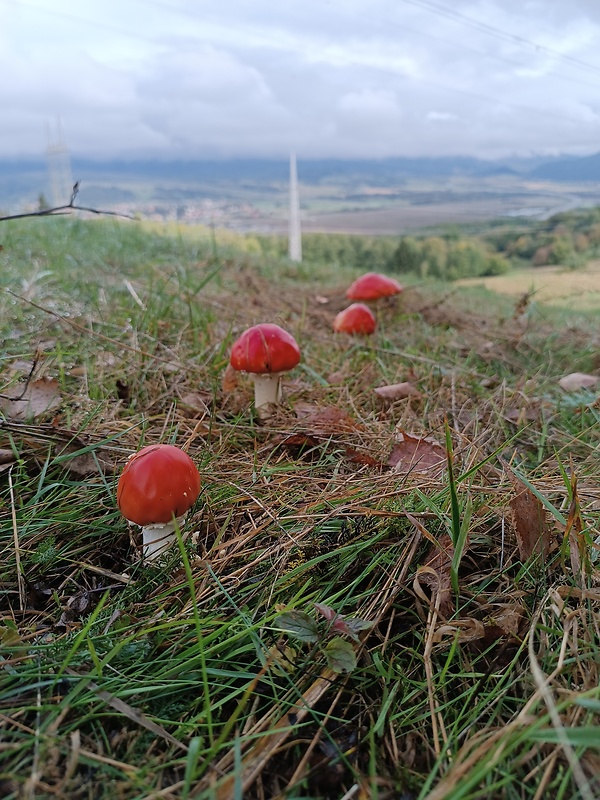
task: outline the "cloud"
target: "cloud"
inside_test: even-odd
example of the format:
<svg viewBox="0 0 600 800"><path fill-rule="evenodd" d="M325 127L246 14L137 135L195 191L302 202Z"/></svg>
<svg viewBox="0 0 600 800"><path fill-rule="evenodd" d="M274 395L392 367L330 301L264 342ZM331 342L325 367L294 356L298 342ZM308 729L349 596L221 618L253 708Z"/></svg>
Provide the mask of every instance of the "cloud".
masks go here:
<svg viewBox="0 0 600 800"><path fill-rule="evenodd" d="M491 157L516 152L594 152L597 148L599 62L594 45L600 34L600 5L590 0L464 0L430 9L394 0L330 0L292 0L275 8L271 0L226 0L202 10L182 0L174 0L170 11L164 3L102 1L55 0L42 11L33 5L7 4L0 34L0 72L11 77L0 84L3 123L0 127L0 157L44 154L46 124L60 114L71 151L83 157L164 157L281 156L295 148L299 157L466 154Z"/></svg>
<svg viewBox="0 0 600 800"><path fill-rule="evenodd" d="M452 113L446 112L441 112L433 110L428 112L426 116L427 120L432 121L450 121L458 119L457 115Z"/></svg>

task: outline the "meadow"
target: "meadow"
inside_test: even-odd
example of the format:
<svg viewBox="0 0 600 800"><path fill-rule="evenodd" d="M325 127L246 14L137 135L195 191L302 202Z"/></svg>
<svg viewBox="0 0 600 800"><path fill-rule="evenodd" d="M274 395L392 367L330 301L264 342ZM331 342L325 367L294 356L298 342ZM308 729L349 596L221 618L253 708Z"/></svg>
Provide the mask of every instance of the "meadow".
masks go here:
<svg viewBox="0 0 600 800"><path fill-rule="evenodd" d="M584 269L570 270L561 265L553 266L514 270L504 275L458 281L461 286L480 286L492 291L513 296L529 294L536 302L570 309L576 312L583 309L592 310L600 310L600 262L595 260L588 263Z"/></svg>
<svg viewBox="0 0 600 800"><path fill-rule="evenodd" d="M333 334L332 319L346 305L345 288L360 273L338 264L301 265L244 253L232 238L153 229L135 222L49 218L1 223L0 246L0 796L7 798L199 798L203 800L359 798L422 800L593 798L600 795L600 740L598 532L598 311L577 307L570 310L474 287L408 280L401 296L376 308L378 328L370 338ZM201 496L178 531L178 542L159 562L142 562L139 529L123 520L115 503L116 482L129 454L156 441L176 444L192 456L202 477ZM227 371L231 343L247 326L275 321L294 335L302 350L302 362L284 380L285 405L266 421L256 418L248 377ZM559 381L574 372L589 376L562 386Z"/></svg>

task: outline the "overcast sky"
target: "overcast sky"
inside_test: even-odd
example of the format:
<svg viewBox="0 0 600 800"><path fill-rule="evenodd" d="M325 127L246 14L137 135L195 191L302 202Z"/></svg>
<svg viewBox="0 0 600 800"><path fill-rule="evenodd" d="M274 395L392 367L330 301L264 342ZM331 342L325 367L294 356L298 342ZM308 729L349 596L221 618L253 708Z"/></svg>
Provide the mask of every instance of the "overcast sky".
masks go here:
<svg viewBox="0 0 600 800"><path fill-rule="evenodd" d="M600 151L600 0L210 0L0 0L0 158L44 157L49 128L59 117L72 155L93 158L207 158L241 156L280 157L295 149L299 157L370 157L462 154L490 158L513 154L585 154Z"/></svg>

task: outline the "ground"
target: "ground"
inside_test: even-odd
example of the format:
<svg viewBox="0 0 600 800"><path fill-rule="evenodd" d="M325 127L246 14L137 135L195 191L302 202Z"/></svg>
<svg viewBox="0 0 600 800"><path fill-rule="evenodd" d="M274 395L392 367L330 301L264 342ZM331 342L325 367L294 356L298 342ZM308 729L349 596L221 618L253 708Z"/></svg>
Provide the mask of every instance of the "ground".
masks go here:
<svg viewBox="0 0 600 800"><path fill-rule="evenodd" d="M1 364L0 472L2 565L0 707L2 795L8 797L157 798L522 798L597 797L600 694L598 687L598 487L597 318L456 286L411 285L395 302L377 307L378 330L366 339L335 335L330 325L355 274L338 268L263 263L216 244L154 233L134 223L33 220L0 230L1 322L5 351ZM158 440L175 444L189 452L202 476L202 495L181 527L179 544L158 564L141 562L138 529L120 517L114 493L127 454ZM303 362L284 379L285 404L267 420L256 419L248 377L227 371L229 347L243 328L260 321L276 321L296 336ZM591 384L563 390L558 381L572 371L591 376Z"/></svg>

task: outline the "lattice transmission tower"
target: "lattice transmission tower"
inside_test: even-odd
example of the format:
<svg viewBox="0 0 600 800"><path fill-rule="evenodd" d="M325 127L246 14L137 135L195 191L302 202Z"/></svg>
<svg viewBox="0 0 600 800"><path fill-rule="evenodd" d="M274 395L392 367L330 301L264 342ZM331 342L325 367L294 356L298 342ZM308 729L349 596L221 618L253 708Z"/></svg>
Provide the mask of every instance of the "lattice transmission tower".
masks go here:
<svg viewBox="0 0 600 800"><path fill-rule="evenodd" d="M47 135L48 142L46 154L50 186L51 203L55 207L68 204L71 198L73 186L73 181L69 151L66 145L63 133L62 124L60 118L56 122L55 131L48 122Z"/></svg>

